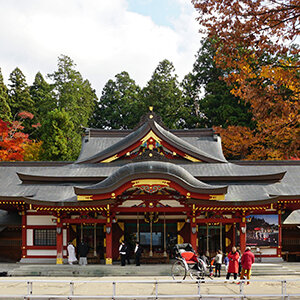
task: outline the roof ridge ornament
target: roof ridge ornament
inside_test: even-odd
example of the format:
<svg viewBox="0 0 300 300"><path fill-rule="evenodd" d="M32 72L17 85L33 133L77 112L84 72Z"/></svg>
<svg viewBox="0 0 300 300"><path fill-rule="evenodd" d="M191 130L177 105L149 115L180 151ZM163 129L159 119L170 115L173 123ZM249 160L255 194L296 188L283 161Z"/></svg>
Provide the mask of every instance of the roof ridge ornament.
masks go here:
<svg viewBox="0 0 300 300"><path fill-rule="evenodd" d="M192 162L223 163L227 162L225 158L210 153L197 147L173 133L162 124L161 117L154 112L153 111L153 106L149 106L149 112L141 118L140 122L132 132L114 144L98 153L86 159L75 162L78 163L110 163L123 157L124 158L132 160L141 155L148 149L151 151L148 154L147 159L155 160L157 157L164 156L168 159L185 160ZM154 151L158 152L159 156L154 156ZM142 159L146 159L144 155Z"/></svg>

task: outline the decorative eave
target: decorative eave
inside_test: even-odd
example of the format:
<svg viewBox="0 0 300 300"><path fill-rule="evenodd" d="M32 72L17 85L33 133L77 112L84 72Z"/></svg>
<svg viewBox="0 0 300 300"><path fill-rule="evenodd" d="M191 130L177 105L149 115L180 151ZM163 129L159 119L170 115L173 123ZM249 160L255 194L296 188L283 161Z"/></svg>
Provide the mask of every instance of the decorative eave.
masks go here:
<svg viewBox="0 0 300 300"><path fill-rule="evenodd" d="M278 197L279 197L279 200L298 200L300 199L300 195L272 195L272 194L269 196Z"/></svg>
<svg viewBox="0 0 300 300"><path fill-rule="evenodd" d="M27 184L32 183L32 184L37 183L60 182L100 182L106 179L108 176L69 176L61 175L63 176L58 175L54 176L55 175L44 175L40 174L34 175L26 173L16 172L19 178L22 182ZM236 176L238 175L222 176L195 176L195 178L201 181L219 181L223 182L236 181L263 181L276 182L282 180L287 171L284 172L264 174L252 175L242 175Z"/></svg>
<svg viewBox="0 0 300 300"><path fill-rule="evenodd" d="M202 197L206 194L205 198L210 199L212 195L223 195L227 193L227 186L214 186L206 184L198 180L184 169L174 164L162 162L150 162L133 163L123 166L105 180L97 184L85 188L77 187L74 188L75 194L84 197L79 199L83 200L102 199L109 197L114 198L121 194L128 189L135 187L141 186L158 187L167 187L177 190L182 194L188 197ZM96 199L94 195L97 195Z"/></svg>
<svg viewBox="0 0 300 300"><path fill-rule="evenodd" d="M43 182L47 183L48 182L99 182L107 178L108 177L98 176L54 176L44 175L46 176L40 175L34 175L23 173L21 173L17 172L16 174L17 174L20 180L24 183L34 183L38 182L43 183Z"/></svg>
<svg viewBox="0 0 300 300"><path fill-rule="evenodd" d="M64 201L47 201L28 197L24 197L23 200L25 203L42 207L55 207L59 208L68 207L84 207L88 205L84 202L77 201L77 197L73 197L73 199L67 199ZM104 206L114 204L116 201L113 199L104 199L106 200L97 201L93 201L92 207L93 206Z"/></svg>
<svg viewBox="0 0 300 300"><path fill-rule="evenodd" d="M228 162L224 159L215 157L210 154L200 150L172 133L164 128L155 121L155 114L151 112L146 117L145 123L142 124L139 128L116 143L97 154L87 159L75 162L78 164L89 163L109 163L125 155L143 144L147 139L152 138L157 141L158 141L165 147L174 153L192 162L199 162L201 161L211 163L223 163Z"/></svg>
<svg viewBox="0 0 300 300"><path fill-rule="evenodd" d="M263 174L253 175L225 176L196 176L196 178L202 181L265 181L276 182L282 180L286 173L286 171L282 172L276 173Z"/></svg>
<svg viewBox="0 0 300 300"><path fill-rule="evenodd" d="M27 198L26 197L22 196L10 196L0 195L0 201L23 201Z"/></svg>
<svg viewBox="0 0 300 300"><path fill-rule="evenodd" d="M228 200L222 201L209 201L209 205L211 206L224 207L239 207L242 209L243 207L262 206L266 206L272 204L276 204L278 201L279 197L277 196L275 197L270 197L265 199L249 201L226 201ZM207 205L208 203L202 200L194 199L188 199L187 202L188 204L203 205Z"/></svg>

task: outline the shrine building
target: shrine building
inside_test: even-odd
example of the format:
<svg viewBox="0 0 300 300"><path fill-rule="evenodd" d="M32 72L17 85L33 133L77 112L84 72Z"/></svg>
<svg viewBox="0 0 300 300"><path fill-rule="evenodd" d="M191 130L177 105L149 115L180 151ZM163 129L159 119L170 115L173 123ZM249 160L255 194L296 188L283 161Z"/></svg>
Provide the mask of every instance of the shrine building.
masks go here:
<svg viewBox="0 0 300 300"><path fill-rule="evenodd" d="M190 242L195 250L213 255L220 249L227 253L235 244L243 252L248 244L254 252L264 257L278 257L289 254L290 260L298 260L297 250L300 244L299 221L283 223L290 214L300 208L300 162L294 161L227 161L223 155L220 137L211 129L170 130L164 126L157 115L151 110L134 130L111 130L87 129L82 141L81 152L76 162L0 162L0 261L19 261L23 263L52 263L61 264L67 261L67 245L70 240L76 246L82 240L86 240L90 248L88 257L89 263L102 263L111 264L119 259L119 244L124 239L133 252L135 241L139 241L144 249L143 259L145 263L168 262L173 256L173 248L176 243Z"/></svg>

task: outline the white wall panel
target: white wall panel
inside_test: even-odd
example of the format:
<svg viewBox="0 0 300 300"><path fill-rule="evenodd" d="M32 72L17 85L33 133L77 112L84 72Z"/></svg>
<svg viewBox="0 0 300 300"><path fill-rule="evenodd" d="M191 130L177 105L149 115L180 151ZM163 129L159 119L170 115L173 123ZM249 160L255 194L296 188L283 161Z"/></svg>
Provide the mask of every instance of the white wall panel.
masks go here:
<svg viewBox="0 0 300 300"><path fill-rule="evenodd" d="M57 218L53 217L55 216L45 215L28 215L27 218L27 225L30 226L40 225L45 226L51 226L56 225L52 220Z"/></svg>
<svg viewBox="0 0 300 300"><path fill-rule="evenodd" d="M63 229L63 245L66 246L67 246L67 230L65 229Z"/></svg>
<svg viewBox="0 0 300 300"><path fill-rule="evenodd" d="M276 255L277 253L277 249L275 248L267 248L265 249L264 248L260 249L260 250L263 256L264 255Z"/></svg>
<svg viewBox="0 0 300 300"><path fill-rule="evenodd" d="M27 255L30 256L49 256L51 255L56 256L57 252L56 250L50 250L36 249L38 250L30 249L32 250L27 250Z"/></svg>
<svg viewBox="0 0 300 300"><path fill-rule="evenodd" d="M29 246L33 246L33 229L27 229L26 234L26 245Z"/></svg>

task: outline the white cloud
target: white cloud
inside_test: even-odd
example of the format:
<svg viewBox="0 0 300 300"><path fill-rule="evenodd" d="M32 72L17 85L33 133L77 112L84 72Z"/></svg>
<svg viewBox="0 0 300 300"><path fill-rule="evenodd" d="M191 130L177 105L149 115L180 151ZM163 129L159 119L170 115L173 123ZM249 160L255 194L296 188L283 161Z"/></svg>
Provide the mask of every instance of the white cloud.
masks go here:
<svg viewBox="0 0 300 300"><path fill-rule="evenodd" d="M190 2L179 0L181 11L179 18L173 21L173 27L159 26L154 23L151 18L127 10L127 4L125 0L100 1L96 0L9 0L0 0L0 66L6 81L11 71L17 66L23 71L30 85L39 70L44 75L51 73L56 69L57 58L61 53L69 56L77 63L77 68L83 76L91 81L99 96L105 83L116 74L122 71L128 71L133 79L142 86L149 80L158 62L165 58L173 62L180 79L191 70L195 54L199 47L200 36L198 32L199 26L195 20L196 14Z"/></svg>

